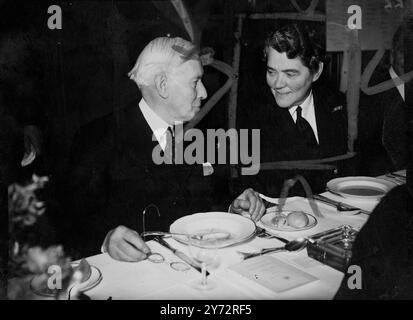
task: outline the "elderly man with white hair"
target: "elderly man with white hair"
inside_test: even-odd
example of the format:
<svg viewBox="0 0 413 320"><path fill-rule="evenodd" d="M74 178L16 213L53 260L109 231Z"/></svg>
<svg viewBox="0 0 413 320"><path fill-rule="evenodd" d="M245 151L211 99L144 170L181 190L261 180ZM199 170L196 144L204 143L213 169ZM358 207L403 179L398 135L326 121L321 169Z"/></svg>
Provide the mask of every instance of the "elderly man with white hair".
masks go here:
<svg viewBox="0 0 413 320"><path fill-rule="evenodd" d="M181 38L160 37L153 40L143 49L129 75L132 80L136 82L142 94L142 99L123 109L117 117L110 115L94 121L83 128L75 139L70 170L72 200L68 202L71 222L76 222L76 236L67 240L69 245L78 239L81 255L92 254L101 247L103 251L107 251L112 258L125 261L140 261L149 253L149 249L136 230L141 230L142 211L153 204L159 209L160 217L155 217L146 228L167 230L170 224L179 217L201 211L209 211L212 207L227 210L229 203L214 203L219 197L210 183L214 176L203 177L201 165L155 164L152 155L154 148L158 146L166 153L174 125L191 120L200 109L201 103L208 95L202 82L203 70L196 47L191 43ZM231 212L242 214L249 214L253 220L259 220L265 211L264 205L258 194L253 189L247 189L230 204ZM67 224L68 234L73 230L73 224Z"/></svg>

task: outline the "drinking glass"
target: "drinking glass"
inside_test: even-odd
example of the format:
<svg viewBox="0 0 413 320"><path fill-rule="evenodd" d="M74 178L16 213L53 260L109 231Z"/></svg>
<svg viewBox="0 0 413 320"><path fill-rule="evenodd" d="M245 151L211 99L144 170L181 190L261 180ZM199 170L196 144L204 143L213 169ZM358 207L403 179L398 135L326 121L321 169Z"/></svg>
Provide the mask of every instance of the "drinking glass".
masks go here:
<svg viewBox="0 0 413 320"><path fill-rule="evenodd" d="M189 253L192 258L200 265L202 272L201 278L192 283L191 286L197 289L202 290L210 290L216 287L216 283L212 281L207 279L207 270L214 269L218 267L220 263L220 257L218 251L219 240L213 239L204 239L204 240L194 237L188 236L188 241Z"/></svg>

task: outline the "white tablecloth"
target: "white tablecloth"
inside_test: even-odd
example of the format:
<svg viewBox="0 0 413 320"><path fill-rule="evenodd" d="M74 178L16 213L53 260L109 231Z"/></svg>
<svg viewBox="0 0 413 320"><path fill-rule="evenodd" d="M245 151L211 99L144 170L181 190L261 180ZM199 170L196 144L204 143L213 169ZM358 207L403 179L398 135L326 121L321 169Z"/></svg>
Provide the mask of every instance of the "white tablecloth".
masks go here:
<svg viewBox="0 0 413 320"><path fill-rule="evenodd" d="M250 241L239 245L218 250L222 262L216 270L210 270L211 274L208 279L216 283L216 288L208 291L195 290L190 284L201 277L200 273L193 269L186 271L175 271L170 267L169 262L181 261L172 252L153 241L148 242L153 252L159 252L166 258L165 262L156 264L147 260L135 263L121 262L111 259L106 253L87 258L88 262L101 270L103 277L102 281L94 288L85 293L93 299L142 299L188 300L199 299L213 300L288 299L332 299L338 289L343 277L342 273L307 256L307 251L273 253L272 256L317 278L317 280L290 290L279 293L273 291L232 271L230 267L236 265L242 261L236 251L252 251L266 247L282 245L279 240L255 238ZM350 215L341 213L331 206L316 202L325 218L319 218L316 226L308 230L299 232L279 232L275 234L290 240L300 237L309 236L319 232L343 225L350 225L359 230L367 220L369 216L364 214ZM326 191L323 195L372 212L378 201L357 201L340 198ZM302 210L311 212L307 199L298 197L288 198L285 209ZM187 253L187 247L172 239L166 239L170 244ZM267 200L277 202L278 199L266 198ZM259 226L264 227L260 221Z"/></svg>

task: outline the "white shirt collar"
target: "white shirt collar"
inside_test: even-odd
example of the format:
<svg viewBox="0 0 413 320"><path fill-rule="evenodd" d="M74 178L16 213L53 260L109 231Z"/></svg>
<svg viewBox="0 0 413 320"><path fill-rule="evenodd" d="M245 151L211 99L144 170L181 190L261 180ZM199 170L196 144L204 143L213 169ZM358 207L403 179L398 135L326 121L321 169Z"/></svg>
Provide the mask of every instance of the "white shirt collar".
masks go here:
<svg viewBox="0 0 413 320"><path fill-rule="evenodd" d="M399 92L402 97L403 101L405 101L405 88L404 83L402 84L397 86L397 88ZM398 76L392 66L390 66L389 73L392 79L394 79L398 77Z"/></svg>
<svg viewBox="0 0 413 320"><path fill-rule="evenodd" d="M305 115L308 114L309 108L314 105L313 102L313 95L311 90L309 94L307 97L299 106L302 108L302 115L305 119L306 118ZM289 108L289 111L291 115L294 119L294 122L296 119L296 110L298 106L298 105Z"/></svg>
<svg viewBox="0 0 413 320"><path fill-rule="evenodd" d="M167 141L166 136L166 132L170 126L167 122L160 117L151 109L143 98L139 101L139 107L146 121L150 127L156 139L163 150L165 150L166 145Z"/></svg>

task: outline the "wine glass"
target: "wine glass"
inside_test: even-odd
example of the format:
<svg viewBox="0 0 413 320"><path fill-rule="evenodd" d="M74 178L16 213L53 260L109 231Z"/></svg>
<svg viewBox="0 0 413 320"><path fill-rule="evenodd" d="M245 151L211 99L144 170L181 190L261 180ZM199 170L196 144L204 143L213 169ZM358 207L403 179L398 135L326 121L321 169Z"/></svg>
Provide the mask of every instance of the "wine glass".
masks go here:
<svg viewBox="0 0 413 320"><path fill-rule="evenodd" d="M220 263L220 257L218 253L218 249L219 241L216 239L198 239L200 237L188 236L188 241L189 253L192 258L200 265L202 273L202 277L191 284L191 286L197 289L202 290L210 290L215 288L217 284L211 280L207 280L207 270L214 269L218 267Z"/></svg>

